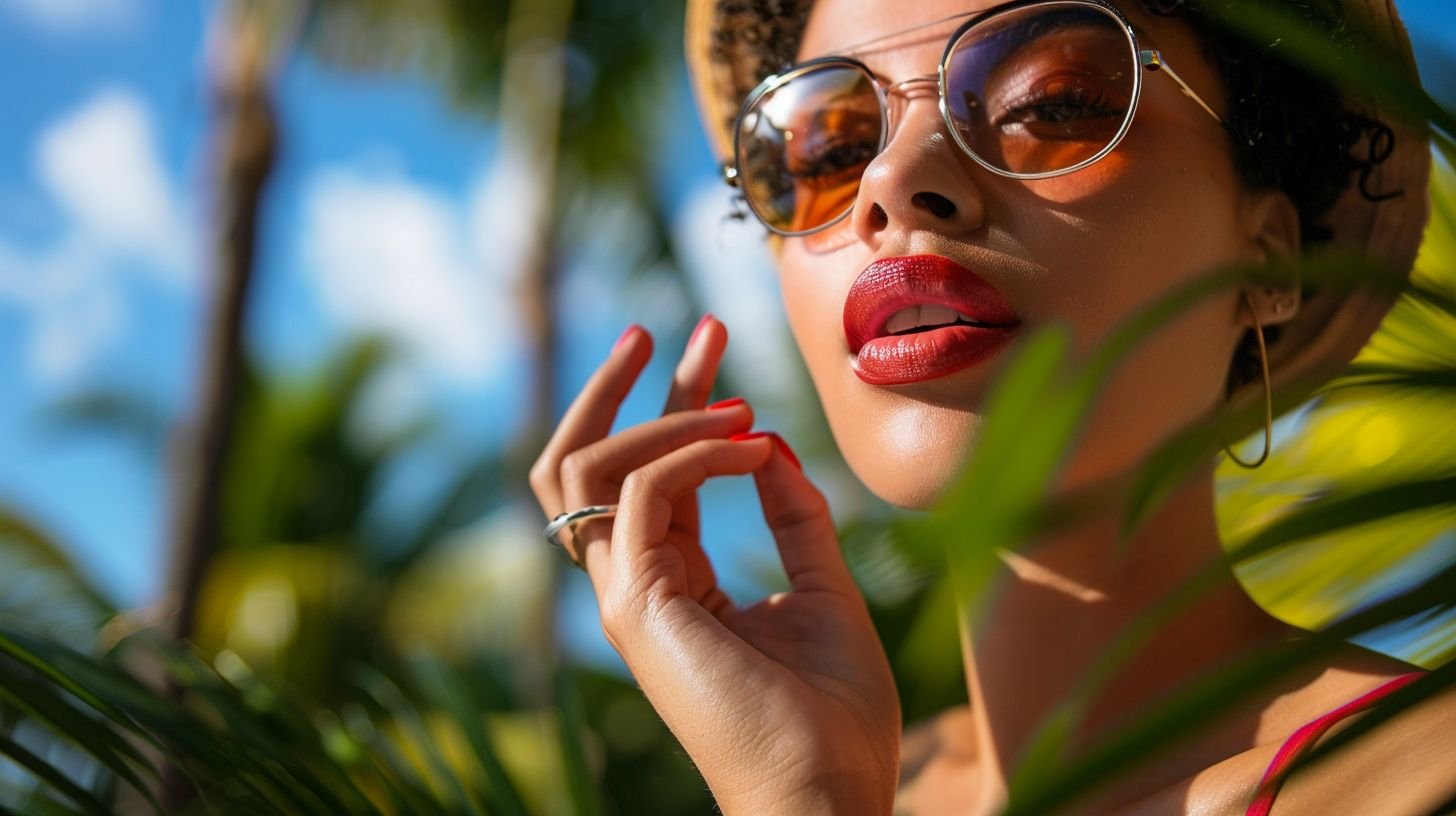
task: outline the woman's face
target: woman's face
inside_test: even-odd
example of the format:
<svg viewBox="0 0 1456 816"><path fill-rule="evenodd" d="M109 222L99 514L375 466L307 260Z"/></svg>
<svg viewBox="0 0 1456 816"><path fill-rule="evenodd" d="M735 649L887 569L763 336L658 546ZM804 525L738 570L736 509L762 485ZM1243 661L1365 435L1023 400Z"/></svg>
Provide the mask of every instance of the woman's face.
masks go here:
<svg viewBox="0 0 1456 816"><path fill-rule="evenodd" d="M863 366L854 351L864 339L846 328L846 303L858 279L854 305L882 274L969 276L929 255L947 259L989 283L1019 325L1012 337L1058 321L1071 329L1078 353L1089 352L1138 307L1220 263L1256 259L1268 218L1239 180L1222 128L1170 79L1146 71L1135 121L1115 151L1089 167L1057 178L1025 181L994 175L963 154L945 128L933 86L915 86L886 147L868 166L849 216L823 233L783 240L779 260L782 290L791 326L846 461L866 485L885 500L905 508L927 508L949 487L976 444L989 382L1007 357L1007 342L987 352L970 349L975 364L929 369ZM1144 344L1108 382L1061 483L1068 488L1123 471L1175 430L1211 410L1220 400L1232 353L1248 319L1234 290L1209 299ZM799 57L824 56L925 21L1000 4L994 0L928 0L911 4L881 0L816 0ZM1140 33L1150 36L1168 62L1218 112L1225 108L1220 81L1183 24L1146 14L1135 2L1118 4ZM935 73L948 36L959 24L954 22L893 38L855 55L891 82ZM882 263L911 255L919 261ZM996 300L981 289L980 302Z"/></svg>

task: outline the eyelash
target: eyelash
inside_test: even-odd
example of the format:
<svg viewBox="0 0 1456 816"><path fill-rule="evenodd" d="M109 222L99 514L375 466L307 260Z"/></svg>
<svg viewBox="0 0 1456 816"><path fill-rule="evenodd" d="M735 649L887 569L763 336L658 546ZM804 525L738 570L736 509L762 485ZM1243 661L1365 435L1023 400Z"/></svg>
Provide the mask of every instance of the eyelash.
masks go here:
<svg viewBox="0 0 1456 816"><path fill-rule="evenodd" d="M1085 87L1076 87L1069 90L1054 93L1034 92L1028 94L1006 108L1006 112L991 123L1000 128L1010 115L1029 110L1045 110L1059 106L1064 107L1075 106L1081 110L1092 111L1094 116L1106 116L1119 114L1120 110L1109 106L1109 96L1105 88L1091 93ZM1067 121L1067 119L1036 119L1042 122L1048 121L1055 122ZM1089 118L1084 115L1075 118ZM1017 120L1018 125L1025 120Z"/></svg>

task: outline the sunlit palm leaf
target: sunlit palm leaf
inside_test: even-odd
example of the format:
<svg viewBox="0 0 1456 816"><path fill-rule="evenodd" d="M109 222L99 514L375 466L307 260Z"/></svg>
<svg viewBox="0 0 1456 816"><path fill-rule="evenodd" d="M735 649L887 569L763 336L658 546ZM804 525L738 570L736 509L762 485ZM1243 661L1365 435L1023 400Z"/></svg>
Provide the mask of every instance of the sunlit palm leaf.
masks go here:
<svg viewBox="0 0 1456 816"><path fill-rule="evenodd" d="M1226 466L1221 473L1220 524L1226 540L1235 546L1273 525L1312 496L1400 483L1424 476L1438 476L1456 468L1456 436L1449 432L1456 415L1456 315L1449 304L1456 299L1456 175L1447 163L1436 161L1432 181L1433 215L1412 276L1414 292L1401 298L1349 370L1312 403L1266 465L1252 472ZM1449 511L1405 514L1329 536L1246 565L1239 573L1253 595L1280 617L1314 628L1389 589L1383 578L1407 564L1431 560L1431 547L1447 546L1456 524Z"/></svg>

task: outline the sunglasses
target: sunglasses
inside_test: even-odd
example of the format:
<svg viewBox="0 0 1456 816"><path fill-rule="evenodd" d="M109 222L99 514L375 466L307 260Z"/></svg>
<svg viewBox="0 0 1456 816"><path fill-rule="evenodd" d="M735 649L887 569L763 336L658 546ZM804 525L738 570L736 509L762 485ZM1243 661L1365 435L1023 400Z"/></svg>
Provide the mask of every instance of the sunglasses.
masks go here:
<svg viewBox="0 0 1456 816"><path fill-rule="evenodd" d="M890 83L852 56L830 56L805 62L764 80L747 98L734 126L734 163L723 168L724 179L739 190L751 211L774 233L788 237L808 235L831 226L849 215L868 164L884 150L895 122L890 100L909 97L917 86L938 88L940 113L955 142L973 160L993 173L1013 179L1042 179L1072 173L1110 154L1130 128L1142 88L1142 69L1164 73L1226 130L1226 122L1175 73L1156 49L1140 49L1136 32L1119 10L1103 0L1029 0L937 20L854 46L846 54L904 34L971 16L949 38L936 74Z"/></svg>

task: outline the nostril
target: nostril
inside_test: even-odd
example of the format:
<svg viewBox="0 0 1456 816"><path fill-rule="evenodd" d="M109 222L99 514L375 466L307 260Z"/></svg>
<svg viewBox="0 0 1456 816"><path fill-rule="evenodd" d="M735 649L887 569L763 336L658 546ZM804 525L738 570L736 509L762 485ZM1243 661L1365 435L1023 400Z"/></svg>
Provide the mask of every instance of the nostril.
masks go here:
<svg viewBox="0 0 1456 816"><path fill-rule="evenodd" d="M911 202L917 207L928 211L937 218L946 219L955 214L956 206L953 202L941 195L931 192L920 192L912 196Z"/></svg>
<svg viewBox="0 0 1456 816"><path fill-rule="evenodd" d="M876 203L872 205L870 212L870 219L875 229L882 229L888 225L888 215L880 204Z"/></svg>

